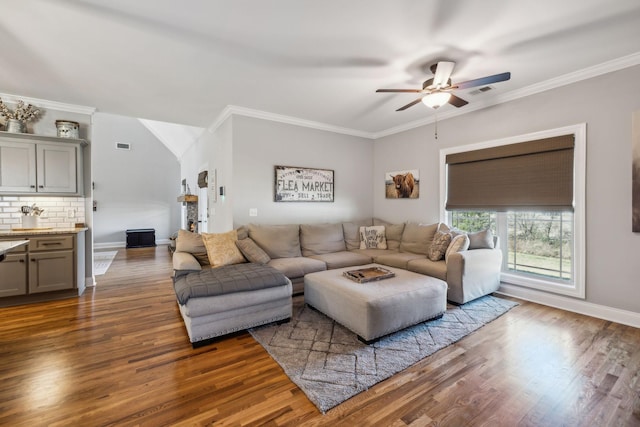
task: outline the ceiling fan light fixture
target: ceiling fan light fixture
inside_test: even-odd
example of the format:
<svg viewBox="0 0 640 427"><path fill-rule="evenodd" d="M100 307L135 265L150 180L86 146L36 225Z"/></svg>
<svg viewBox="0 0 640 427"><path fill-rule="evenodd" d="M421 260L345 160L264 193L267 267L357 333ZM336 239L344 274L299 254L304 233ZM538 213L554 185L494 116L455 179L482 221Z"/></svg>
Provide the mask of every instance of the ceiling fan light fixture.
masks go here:
<svg viewBox="0 0 640 427"><path fill-rule="evenodd" d="M448 92L434 92L427 95L422 98L422 102L427 106L433 109L436 109L448 102L452 94Z"/></svg>

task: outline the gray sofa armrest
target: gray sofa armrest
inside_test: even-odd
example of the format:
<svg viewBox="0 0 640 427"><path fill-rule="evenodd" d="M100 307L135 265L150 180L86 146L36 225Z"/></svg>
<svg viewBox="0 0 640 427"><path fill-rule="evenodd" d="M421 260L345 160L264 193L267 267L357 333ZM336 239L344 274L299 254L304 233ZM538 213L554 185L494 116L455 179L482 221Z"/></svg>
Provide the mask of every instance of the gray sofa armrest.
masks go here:
<svg viewBox="0 0 640 427"><path fill-rule="evenodd" d="M458 304L462 304L493 292L499 288L500 284L502 257L502 251L499 249L474 249L450 254L447 263L447 281L449 288L447 296L448 300Z"/></svg>
<svg viewBox="0 0 640 427"><path fill-rule="evenodd" d="M202 267L197 260L191 253L185 252L176 251L173 255L173 260L174 278L177 278L192 272L197 271L201 271Z"/></svg>

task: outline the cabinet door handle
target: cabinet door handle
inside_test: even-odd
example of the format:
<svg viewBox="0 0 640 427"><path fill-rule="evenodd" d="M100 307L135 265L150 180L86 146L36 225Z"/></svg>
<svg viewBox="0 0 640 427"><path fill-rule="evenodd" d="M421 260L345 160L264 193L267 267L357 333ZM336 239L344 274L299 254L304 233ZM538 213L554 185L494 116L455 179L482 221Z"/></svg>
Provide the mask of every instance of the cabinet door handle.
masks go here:
<svg viewBox="0 0 640 427"><path fill-rule="evenodd" d="M36 186L34 185L30 185L30 188L36 188Z"/></svg>
<svg viewBox="0 0 640 427"><path fill-rule="evenodd" d="M26 261L24 259L20 259L19 261L20 263L24 263Z"/></svg>
<svg viewBox="0 0 640 427"><path fill-rule="evenodd" d="M42 244L43 246L60 245L63 243L61 242L43 242Z"/></svg>
<svg viewBox="0 0 640 427"><path fill-rule="evenodd" d="M36 262L36 259L32 258L31 261L32 262Z"/></svg>
<svg viewBox="0 0 640 427"><path fill-rule="evenodd" d="M39 188L44 188L44 186L42 185L40 185Z"/></svg>

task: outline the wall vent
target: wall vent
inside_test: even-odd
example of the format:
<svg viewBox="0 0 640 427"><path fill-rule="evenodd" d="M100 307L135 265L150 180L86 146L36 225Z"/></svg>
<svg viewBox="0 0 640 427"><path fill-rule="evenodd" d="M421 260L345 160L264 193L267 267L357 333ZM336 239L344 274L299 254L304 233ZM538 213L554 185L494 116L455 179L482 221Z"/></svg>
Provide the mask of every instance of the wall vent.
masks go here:
<svg viewBox="0 0 640 427"><path fill-rule="evenodd" d="M119 150L129 150L131 149L131 145L130 143L116 142L115 143L115 148Z"/></svg>

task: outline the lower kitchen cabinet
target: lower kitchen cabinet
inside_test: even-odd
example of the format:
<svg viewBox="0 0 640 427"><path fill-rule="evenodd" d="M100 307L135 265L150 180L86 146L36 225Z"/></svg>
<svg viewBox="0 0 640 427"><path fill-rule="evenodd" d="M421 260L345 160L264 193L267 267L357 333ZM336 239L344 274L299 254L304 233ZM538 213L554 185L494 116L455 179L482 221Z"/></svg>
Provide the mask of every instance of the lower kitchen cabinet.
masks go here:
<svg viewBox="0 0 640 427"><path fill-rule="evenodd" d="M0 263L0 306L32 301L41 301L50 296L54 298L81 294L84 289L84 232L68 234L27 235L18 239L29 239L29 244L7 254L6 259ZM16 240L16 237L0 237L0 240Z"/></svg>

